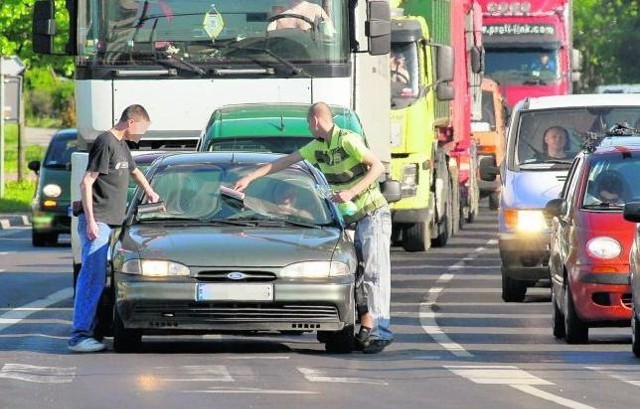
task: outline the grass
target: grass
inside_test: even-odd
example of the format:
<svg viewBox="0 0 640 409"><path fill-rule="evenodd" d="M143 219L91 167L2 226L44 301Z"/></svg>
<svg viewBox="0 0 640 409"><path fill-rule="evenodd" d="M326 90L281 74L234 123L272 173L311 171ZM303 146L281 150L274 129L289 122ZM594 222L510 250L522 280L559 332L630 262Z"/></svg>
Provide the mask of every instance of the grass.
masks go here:
<svg viewBox="0 0 640 409"><path fill-rule="evenodd" d="M18 160L17 147L18 128L16 124L5 124L5 160L4 164L5 184L4 197L0 198L0 213L25 212L30 210L30 204L35 190L36 182L33 180L32 173L27 167L27 163L32 160L42 160L44 153L44 147L35 145L25 147L25 162L21 164L22 174L25 180L21 181L17 181Z"/></svg>

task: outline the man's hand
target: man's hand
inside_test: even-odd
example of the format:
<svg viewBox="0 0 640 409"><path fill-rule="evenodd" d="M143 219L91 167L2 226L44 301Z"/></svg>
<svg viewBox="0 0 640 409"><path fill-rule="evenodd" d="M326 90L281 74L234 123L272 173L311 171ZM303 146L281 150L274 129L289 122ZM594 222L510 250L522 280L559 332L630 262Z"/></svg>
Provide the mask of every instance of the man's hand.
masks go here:
<svg viewBox="0 0 640 409"><path fill-rule="evenodd" d="M236 182L233 188L233 189L237 191L242 192L247 188L252 181L253 179L248 175L243 177L237 181Z"/></svg>
<svg viewBox="0 0 640 409"><path fill-rule="evenodd" d="M345 191L341 191L334 193L332 200L333 201L337 203L342 203L347 202L352 200L355 195L350 191L352 190L343 190Z"/></svg>
<svg viewBox="0 0 640 409"><path fill-rule="evenodd" d="M99 230L99 228L95 220L91 219L93 220L87 220L87 238L91 241L95 240L98 236Z"/></svg>
<svg viewBox="0 0 640 409"><path fill-rule="evenodd" d="M146 192L146 194L148 198L148 202L150 203L154 203L158 202L160 198L159 196L154 190L150 189L150 190Z"/></svg>

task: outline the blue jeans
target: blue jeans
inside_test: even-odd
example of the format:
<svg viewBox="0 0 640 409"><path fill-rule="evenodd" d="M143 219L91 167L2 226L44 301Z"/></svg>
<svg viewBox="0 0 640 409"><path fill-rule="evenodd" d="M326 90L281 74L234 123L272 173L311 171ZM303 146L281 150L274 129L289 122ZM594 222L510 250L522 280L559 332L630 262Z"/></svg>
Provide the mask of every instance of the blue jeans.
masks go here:
<svg viewBox="0 0 640 409"><path fill-rule="evenodd" d="M82 265L77 280L73 316L72 331L69 345L75 345L84 339L92 337L96 322L96 311L105 286L110 235L112 230L110 226L104 223L98 222L99 233L96 239L90 241L87 236L87 223L86 218L83 213L78 220L78 234L81 245L81 257Z"/></svg>
<svg viewBox="0 0 640 409"><path fill-rule="evenodd" d="M376 338L387 340L393 340L393 332L389 329L390 325L391 272L390 259L391 231L391 219L389 207L383 206L360 220L356 224L354 241L359 261L363 267L362 277L358 281L359 291L362 291L366 300L368 311L373 316L374 326L370 334Z"/></svg>

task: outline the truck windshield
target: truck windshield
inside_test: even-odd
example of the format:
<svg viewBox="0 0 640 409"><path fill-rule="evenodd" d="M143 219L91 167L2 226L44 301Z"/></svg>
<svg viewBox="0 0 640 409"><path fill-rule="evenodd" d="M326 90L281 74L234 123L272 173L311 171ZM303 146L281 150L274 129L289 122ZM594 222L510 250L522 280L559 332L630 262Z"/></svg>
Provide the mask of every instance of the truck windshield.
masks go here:
<svg viewBox="0 0 640 409"><path fill-rule="evenodd" d="M319 64L347 62L349 44L347 23L348 17L348 2L341 0L254 0L250 1L218 0L214 4L209 0L78 0L78 37L79 65L138 65L151 64L163 59L176 59L201 66L209 64L227 67L234 64L278 64L284 60L298 64Z"/></svg>
<svg viewBox="0 0 640 409"><path fill-rule="evenodd" d="M513 170L532 168L548 165L570 164L573 158L580 149L582 138L589 133L602 133L619 123L626 123L634 126L640 119L640 107L588 107L526 111L521 113L519 122L514 130L515 134L510 150L513 154Z"/></svg>
<svg viewBox="0 0 640 409"><path fill-rule="evenodd" d="M558 50L552 49L530 48L487 48L485 61L486 65L485 74L503 84L524 85L544 85L547 83L557 82L560 78L560 74L558 60Z"/></svg>
<svg viewBox="0 0 640 409"><path fill-rule="evenodd" d="M392 109L400 109L412 103L419 96L419 73L417 48L415 43L392 43L392 49L390 57L391 100L391 105Z"/></svg>

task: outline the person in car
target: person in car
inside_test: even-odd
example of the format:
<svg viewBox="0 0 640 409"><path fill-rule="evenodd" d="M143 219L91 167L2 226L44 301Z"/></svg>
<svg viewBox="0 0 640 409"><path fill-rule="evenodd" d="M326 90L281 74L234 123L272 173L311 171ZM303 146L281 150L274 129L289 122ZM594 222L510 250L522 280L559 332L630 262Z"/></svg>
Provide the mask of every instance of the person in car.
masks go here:
<svg viewBox="0 0 640 409"><path fill-rule="evenodd" d="M624 204L623 196L625 183L617 171L604 171L596 177L594 183L595 187L592 193L587 193L585 200L585 205L595 205L604 204L612 206L623 206Z"/></svg>
<svg viewBox="0 0 640 409"><path fill-rule="evenodd" d="M303 0L288 0L289 8L285 9L280 6L274 6L273 11L278 14L282 14L299 15L313 22L319 22L322 30L327 35L334 35L336 31L328 14L320 5ZM267 27L267 31L294 28L307 31L313 28L308 22L300 18L290 17L284 17L273 21Z"/></svg>
<svg viewBox="0 0 640 409"><path fill-rule="evenodd" d="M566 129L560 126L553 126L546 129L543 134L543 151L536 154L536 159L541 161L557 159L571 159L567 152L568 140L568 133Z"/></svg>

